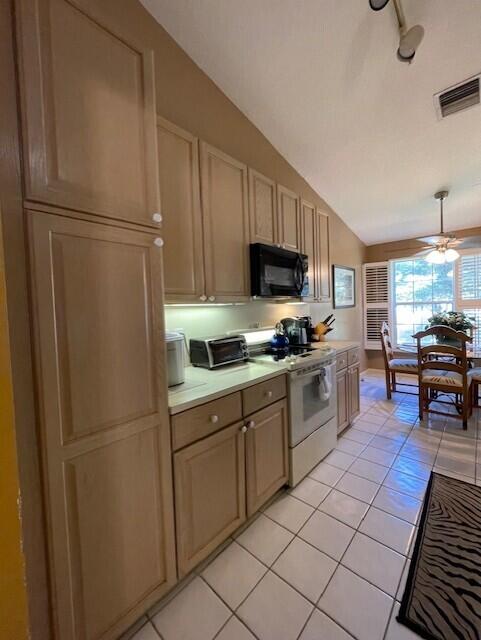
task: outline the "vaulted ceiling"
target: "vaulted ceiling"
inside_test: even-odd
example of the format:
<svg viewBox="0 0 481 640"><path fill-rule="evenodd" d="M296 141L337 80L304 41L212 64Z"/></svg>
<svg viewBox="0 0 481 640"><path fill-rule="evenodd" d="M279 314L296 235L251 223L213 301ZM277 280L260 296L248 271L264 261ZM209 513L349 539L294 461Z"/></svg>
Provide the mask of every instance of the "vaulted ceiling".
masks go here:
<svg viewBox="0 0 481 640"><path fill-rule="evenodd" d="M395 53L398 43L397 23L392 5L375 14L365 0L141 0L144 5L200 67L247 116L366 244L374 244L438 231L438 209L432 195L443 186L451 190L445 206L446 226L449 230L481 225L481 106L439 120L434 108L433 94L481 72L481 2L477 0L403 0L408 27L420 22L426 34L411 66L397 61Z"/></svg>

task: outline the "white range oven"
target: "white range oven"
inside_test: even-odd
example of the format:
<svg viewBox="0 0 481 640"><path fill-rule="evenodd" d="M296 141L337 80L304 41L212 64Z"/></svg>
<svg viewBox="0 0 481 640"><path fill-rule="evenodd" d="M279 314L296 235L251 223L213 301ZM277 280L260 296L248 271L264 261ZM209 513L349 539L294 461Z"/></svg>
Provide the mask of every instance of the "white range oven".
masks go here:
<svg viewBox="0 0 481 640"><path fill-rule="evenodd" d="M314 348L310 346L296 346L281 354L271 351L265 341L273 330L260 330L243 333L249 348L249 353L253 361L281 367L286 370L288 381L289 419L289 446L290 470L289 485L295 486L337 445L337 410L335 350L327 345L320 348Z"/></svg>
<svg viewBox="0 0 481 640"><path fill-rule="evenodd" d="M314 362L310 362L301 367L288 372L288 386L290 421L289 437L290 473L290 485L294 486L304 477L337 445L337 407L336 384L336 367L334 355L318 359Z"/></svg>

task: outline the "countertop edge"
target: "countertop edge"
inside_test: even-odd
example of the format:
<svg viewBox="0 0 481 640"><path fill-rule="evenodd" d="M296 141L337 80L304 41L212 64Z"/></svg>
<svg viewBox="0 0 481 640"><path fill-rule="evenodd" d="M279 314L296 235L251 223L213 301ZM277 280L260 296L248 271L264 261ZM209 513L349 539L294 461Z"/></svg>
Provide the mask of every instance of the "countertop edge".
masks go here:
<svg viewBox="0 0 481 640"><path fill-rule="evenodd" d="M194 398L178 404L174 406L169 406L169 415L175 415L204 404L216 399L229 395L273 378L287 374L287 369L280 369L270 370L268 369L264 375L261 375L252 380L227 386L214 391L208 392L200 397Z"/></svg>

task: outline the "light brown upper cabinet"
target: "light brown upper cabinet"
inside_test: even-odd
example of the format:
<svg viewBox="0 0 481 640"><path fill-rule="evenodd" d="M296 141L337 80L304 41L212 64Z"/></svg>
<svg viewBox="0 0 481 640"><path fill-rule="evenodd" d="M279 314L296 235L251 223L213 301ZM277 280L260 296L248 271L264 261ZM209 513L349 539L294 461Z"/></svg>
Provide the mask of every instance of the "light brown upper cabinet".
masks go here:
<svg viewBox="0 0 481 640"><path fill-rule="evenodd" d="M316 225L316 207L305 200L301 200L301 216L302 244L301 248L302 252L308 256L308 262L309 268L308 272L309 284L309 296L306 296L307 299L316 299L318 294L318 281L317 283L318 269L317 258L318 254L316 245L318 239Z"/></svg>
<svg viewBox="0 0 481 640"><path fill-rule="evenodd" d="M153 73L153 53L112 30L67 0L17 0L17 11L20 87L23 123L26 199L145 225L155 225L152 216L160 211L157 168L155 99Z"/></svg>
<svg viewBox="0 0 481 640"><path fill-rule="evenodd" d="M329 243L329 216L317 208L316 221L316 232L317 240L316 244L317 256L317 288L316 299L323 301L329 300L331 296L330 281L330 266Z"/></svg>
<svg viewBox="0 0 481 640"><path fill-rule="evenodd" d="M221 151L201 141L200 145L201 167L201 188L204 228L204 250L206 285L206 292L209 301L242 301L248 299L250 294L249 265L249 223L247 166L230 157Z"/></svg>
<svg viewBox="0 0 481 640"><path fill-rule="evenodd" d="M55 636L58 640L114 640L172 586L176 580L170 442L162 335L162 274L161 251L155 244L152 234L34 211L28 213L39 408L40 435L48 529L50 570Z"/></svg>
<svg viewBox="0 0 481 640"><path fill-rule="evenodd" d="M277 185L278 207L278 235L279 243L286 249L298 252L301 250L301 237L302 239L299 199L296 193L279 184Z"/></svg>
<svg viewBox="0 0 481 640"><path fill-rule="evenodd" d="M256 511L281 487L287 482L288 475L287 414L287 401L284 399L252 415L247 418L246 459L247 504L247 514L249 518Z"/></svg>
<svg viewBox="0 0 481 640"><path fill-rule="evenodd" d="M278 232L276 188L275 182L267 177L250 168L249 169L249 186L251 243L277 244L278 240Z"/></svg>
<svg viewBox="0 0 481 640"><path fill-rule="evenodd" d="M167 300L187 302L201 300L205 294L202 219L200 199L198 139L190 134L162 118L158 117L157 122L159 165L159 178L162 203L164 250L163 254L165 295Z"/></svg>

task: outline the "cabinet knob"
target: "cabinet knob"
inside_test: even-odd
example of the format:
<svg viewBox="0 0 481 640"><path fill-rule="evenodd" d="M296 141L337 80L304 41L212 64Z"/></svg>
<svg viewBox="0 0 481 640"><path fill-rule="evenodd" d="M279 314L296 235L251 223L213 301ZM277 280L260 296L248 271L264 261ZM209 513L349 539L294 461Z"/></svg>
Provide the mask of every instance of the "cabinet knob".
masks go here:
<svg viewBox="0 0 481 640"><path fill-rule="evenodd" d="M242 433L246 433L247 431L247 426L245 425L243 425L240 430Z"/></svg>
<svg viewBox="0 0 481 640"><path fill-rule="evenodd" d="M206 295L202 295L198 298L202 301L206 301L207 300L207 296Z"/></svg>
<svg viewBox="0 0 481 640"><path fill-rule="evenodd" d="M214 424L218 422L219 418L218 416L214 414L209 417L210 422Z"/></svg>
<svg viewBox="0 0 481 640"><path fill-rule="evenodd" d="M162 221L162 216L161 214L157 212L152 215L152 220L157 223L161 223Z"/></svg>
<svg viewBox="0 0 481 640"><path fill-rule="evenodd" d="M253 420L249 420L251 421L248 421L247 426L246 428L253 429L255 426L255 422Z"/></svg>
<svg viewBox="0 0 481 640"><path fill-rule="evenodd" d="M272 398L273 394L274 393L270 390L265 392L265 396L269 399Z"/></svg>
<svg viewBox="0 0 481 640"><path fill-rule="evenodd" d="M215 299L215 296L209 296L208 300L211 302L215 301L216 297Z"/></svg>
<svg viewBox="0 0 481 640"><path fill-rule="evenodd" d="M162 247L164 244L164 242L162 238L158 237L156 239L155 237L154 244L158 247Z"/></svg>

